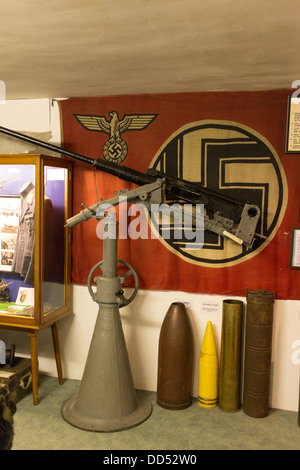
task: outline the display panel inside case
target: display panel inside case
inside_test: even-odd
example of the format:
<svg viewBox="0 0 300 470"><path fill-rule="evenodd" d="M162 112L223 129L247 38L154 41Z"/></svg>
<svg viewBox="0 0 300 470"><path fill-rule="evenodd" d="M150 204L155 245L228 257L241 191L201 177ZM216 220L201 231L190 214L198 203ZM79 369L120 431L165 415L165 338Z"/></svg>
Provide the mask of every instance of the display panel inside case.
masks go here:
<svg viewBox="0 0 300 470"><path fill-rule="evenodd" d="M8 302L0 302L0 314L12 315L33 316L34 312L34 226L35 186L35 165L3 164L0 168L0 226L1 252L0 277L7 283L9 295Z"/></svg>
<svg viewBox="0 0 300 470"><path fill-rule="evenodd" d="M3 271L12 271L13 257L15 251L18 227L19 225L20 201L20 197L15 195L0 195L0 269Z"/></svg>

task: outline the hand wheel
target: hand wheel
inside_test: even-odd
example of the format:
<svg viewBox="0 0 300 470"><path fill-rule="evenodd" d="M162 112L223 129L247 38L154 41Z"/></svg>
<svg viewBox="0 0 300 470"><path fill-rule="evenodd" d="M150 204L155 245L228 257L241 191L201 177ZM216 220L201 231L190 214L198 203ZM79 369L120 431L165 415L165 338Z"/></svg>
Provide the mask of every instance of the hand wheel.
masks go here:
<svg viewBox="0 0 300 470"><path fill-rule="evenodd" d="M126 306L133 301L137 294L138 290L138 277L136 272L132 266L128 263L121 259L117 259L117 262L125 265L129 270L123 274L119 276L122 285L125 282L126 278L132 275L135 281L134 289L132 294L127 300L123 295L123 291L117 292L114 294L121 299L119 306L119 308ZM92 288L91 284L93 275L95 271L98 267L102 270L103 261L100 261L92 268L89 274L87 284L89 292L92 298L96 295Z"/></svg>

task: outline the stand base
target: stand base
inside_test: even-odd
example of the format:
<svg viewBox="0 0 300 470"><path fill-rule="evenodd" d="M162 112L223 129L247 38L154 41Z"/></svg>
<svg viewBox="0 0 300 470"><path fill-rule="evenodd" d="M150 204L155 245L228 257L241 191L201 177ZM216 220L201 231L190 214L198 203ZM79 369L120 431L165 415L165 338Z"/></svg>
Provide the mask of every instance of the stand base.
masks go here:
<svg viewBox="0 0 300 470"><path fill-rule="evenodd" d="M102 432L112 432L125 430L137 426L146 420L152 414L152 404L148 402L145 398L138 398L138 405L135 411L128 415L120 418L106 419L94 418L80 414L76 408L77 394L72 396L64 402L61 411L63 418L70 424L76 427L87 431Z"/></svg>

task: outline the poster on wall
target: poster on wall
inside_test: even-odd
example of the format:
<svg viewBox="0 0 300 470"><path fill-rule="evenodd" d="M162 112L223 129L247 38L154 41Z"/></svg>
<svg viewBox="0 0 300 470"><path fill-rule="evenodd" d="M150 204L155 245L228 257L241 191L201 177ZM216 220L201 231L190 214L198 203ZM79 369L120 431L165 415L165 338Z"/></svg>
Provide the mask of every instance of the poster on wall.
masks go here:
<svg viewBox="0 0 300 470"><path fill-rule="evenodd" d="M16 244L18 227L19 227L19 220L20 198L18 195L10 196L7 195L3 196L0 195L0 271L11 271Z"/></svg>
<svg viewBox="0 0 300 470"><path fill-rule="evenodd" d="M300 228L293 227L292 229L291 240L291 245L290 264L290 268L293 269L300 269Z"/></svg>
<svg viewBox="0 0 300 470"><path fill-rule="evenodd" d="M291 96L288 99L288 109L287 124L286 147L286 153L300 153L300 98L295 97Z"/></svg>

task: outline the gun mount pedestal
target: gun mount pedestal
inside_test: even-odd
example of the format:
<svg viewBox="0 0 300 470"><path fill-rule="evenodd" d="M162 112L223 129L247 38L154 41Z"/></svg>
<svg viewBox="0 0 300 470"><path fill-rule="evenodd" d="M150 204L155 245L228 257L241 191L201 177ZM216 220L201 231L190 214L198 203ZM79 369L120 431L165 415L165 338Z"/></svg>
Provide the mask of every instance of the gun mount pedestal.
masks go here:
<svg viewBox="0 0 300 470"><path fill-rule="evenodd" d="M93 267L88 278L88 288L93 300L99 304L99 309L94 331L78 395L73 396L66 400L62 407L62 416L68 423L84 430L108 432L124 430L135 426L146 420L152 412L152 404L138 399L134 386L127 350L120 317L119 308L129 304L135 298L138 288L138 280L136 272L128 263L117 259L117 237L104 239L103 260ZM133 293L129 299L123 297L122 284L127 277L132 275L135 279L135 287ZM95 278L97 286L95 294L91 285L93 275L97 267L101 267L103 275ZM122 276L117 275L117 262L124 263L129 270ZM116 224L116 221L112 220L107 222L107 229L110 224Z"/></svg>

